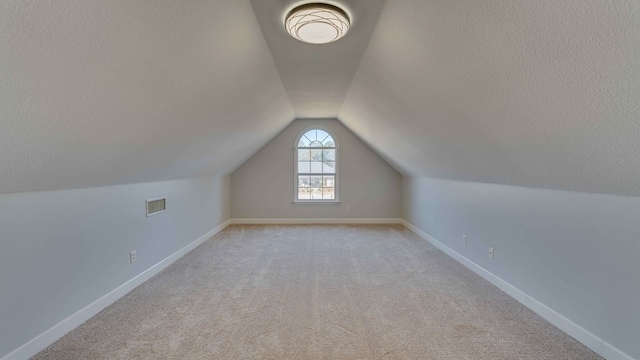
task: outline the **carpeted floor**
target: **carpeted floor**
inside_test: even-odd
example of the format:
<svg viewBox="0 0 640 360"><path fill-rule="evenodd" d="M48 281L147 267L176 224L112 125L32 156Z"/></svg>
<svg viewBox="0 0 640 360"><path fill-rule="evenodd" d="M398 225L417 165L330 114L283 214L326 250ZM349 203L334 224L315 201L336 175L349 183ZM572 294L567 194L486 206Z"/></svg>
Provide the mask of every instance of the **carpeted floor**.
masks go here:
<svg viewBox="0 0 640 360"><path fill-rule="evenodd" d="M231 226L73 331L39 354L34 359L449 359L581 359L602 359L600 357L413 233L399 225L354 226L350 225L306 225L302 226Z"/></svg>

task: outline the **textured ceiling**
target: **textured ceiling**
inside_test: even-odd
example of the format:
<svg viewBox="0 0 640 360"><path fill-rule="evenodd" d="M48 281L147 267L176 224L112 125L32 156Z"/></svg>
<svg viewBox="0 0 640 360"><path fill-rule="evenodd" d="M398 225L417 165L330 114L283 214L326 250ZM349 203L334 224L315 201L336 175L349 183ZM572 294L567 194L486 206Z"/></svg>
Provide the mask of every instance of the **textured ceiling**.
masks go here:
<svg viewBox="0 0 640 360"><path fill-rule="evenodd" d="M0 193L84 187L183 178L231 172L295 118L336 117L404 174L460 180L640 196L640 2L634 0L540 0L536 1L488 0L331 0L347 9L353 19L353 28L342 41L322 46L306 45L290 38L282 28L283 16L300 0L122 0L100 1L66 0L4 0L0 6Z"/></svg>
<svg viewBox="0 0 640 360"><path fill-rule="evenodd" d="M535 1L489 0L468 1L433 0L429 1L387 1L339 116L340 120L405 174L451 179L625 195L640 195L640 2L633 0L539 0Z"/></svg>
<svg viewBox="0 0 640 360"><path fill-rule="evenodd" d="M252 4L286 91L290 99L297 118L336 118L367 46L384 0L357 0L327 1L332 4L338 5L348 12L352 21L352 27L345 37L336 42L323 45L314 45L303 43L289 36L283 25L286 13L299 4L314 1L286 0L251 0Z"/></svg>
<svg viewBox="0 0 640 360"><path fill-rule="evenodd" d="M0 193L71 188L184 178L227 173L239 165L294 119L293 111L249 2L233 0L180 1L168 0L121 0L99 1L67 0L3 0L0 7Z"/></svg>

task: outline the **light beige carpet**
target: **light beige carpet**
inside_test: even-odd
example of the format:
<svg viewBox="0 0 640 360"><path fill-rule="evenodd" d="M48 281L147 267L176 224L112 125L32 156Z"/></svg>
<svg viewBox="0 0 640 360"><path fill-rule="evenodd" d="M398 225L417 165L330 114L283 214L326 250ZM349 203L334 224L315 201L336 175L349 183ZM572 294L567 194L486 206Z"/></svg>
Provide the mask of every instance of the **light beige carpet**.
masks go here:
<svg viewBox="0 0 640 360"><path fill-rule="evenodd" d="M37 355L35 359L473 359L601 359L597 355L402 226L307 225L303 226L231 226Z"/></svg>

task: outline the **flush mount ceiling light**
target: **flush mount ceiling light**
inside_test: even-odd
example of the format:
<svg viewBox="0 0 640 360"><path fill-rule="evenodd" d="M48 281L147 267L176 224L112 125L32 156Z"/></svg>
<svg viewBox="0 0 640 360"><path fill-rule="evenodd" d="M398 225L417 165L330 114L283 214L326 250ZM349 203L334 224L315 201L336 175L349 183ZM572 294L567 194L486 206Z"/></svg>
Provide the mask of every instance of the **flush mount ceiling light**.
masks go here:
<svg viewBox="0 0 640 360"><path fill-rule="evenodd" d="M287 14L285 22L285 27L291 36L301 41L313 44L322 44L336 41L345 35L349 29L350 23L349 17L344 10L332 5L321 3L311 3L297 6Z"/></svg>

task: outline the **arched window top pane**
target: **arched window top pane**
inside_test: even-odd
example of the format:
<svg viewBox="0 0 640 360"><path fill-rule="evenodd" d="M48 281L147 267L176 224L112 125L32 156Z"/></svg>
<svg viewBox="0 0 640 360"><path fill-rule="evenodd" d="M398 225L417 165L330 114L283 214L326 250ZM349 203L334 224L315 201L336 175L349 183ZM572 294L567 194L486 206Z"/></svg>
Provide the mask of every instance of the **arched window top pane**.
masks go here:
<svg viewBox="0 0 640 360"><path fill-rule="evenodd" d="M335 147L335 143L332 137L326 131L319 129L313 129L306 132L299 140L298 147Z"/></svg>
<svg viewBox="0 0 640 360"><path fill-rule="evenodd" d="M299 141L298 147L308 147L310 146L310 142L308 138L304 136L302 136Z"/></svg>
<svg viewBox="0 0 640 360"><path fill-rule="evenodd" d="M329 137L329 134L326 132L322 130L318 129L317 131L316 129L317 140L321 142L324 142L327 137Z"/></svg>

